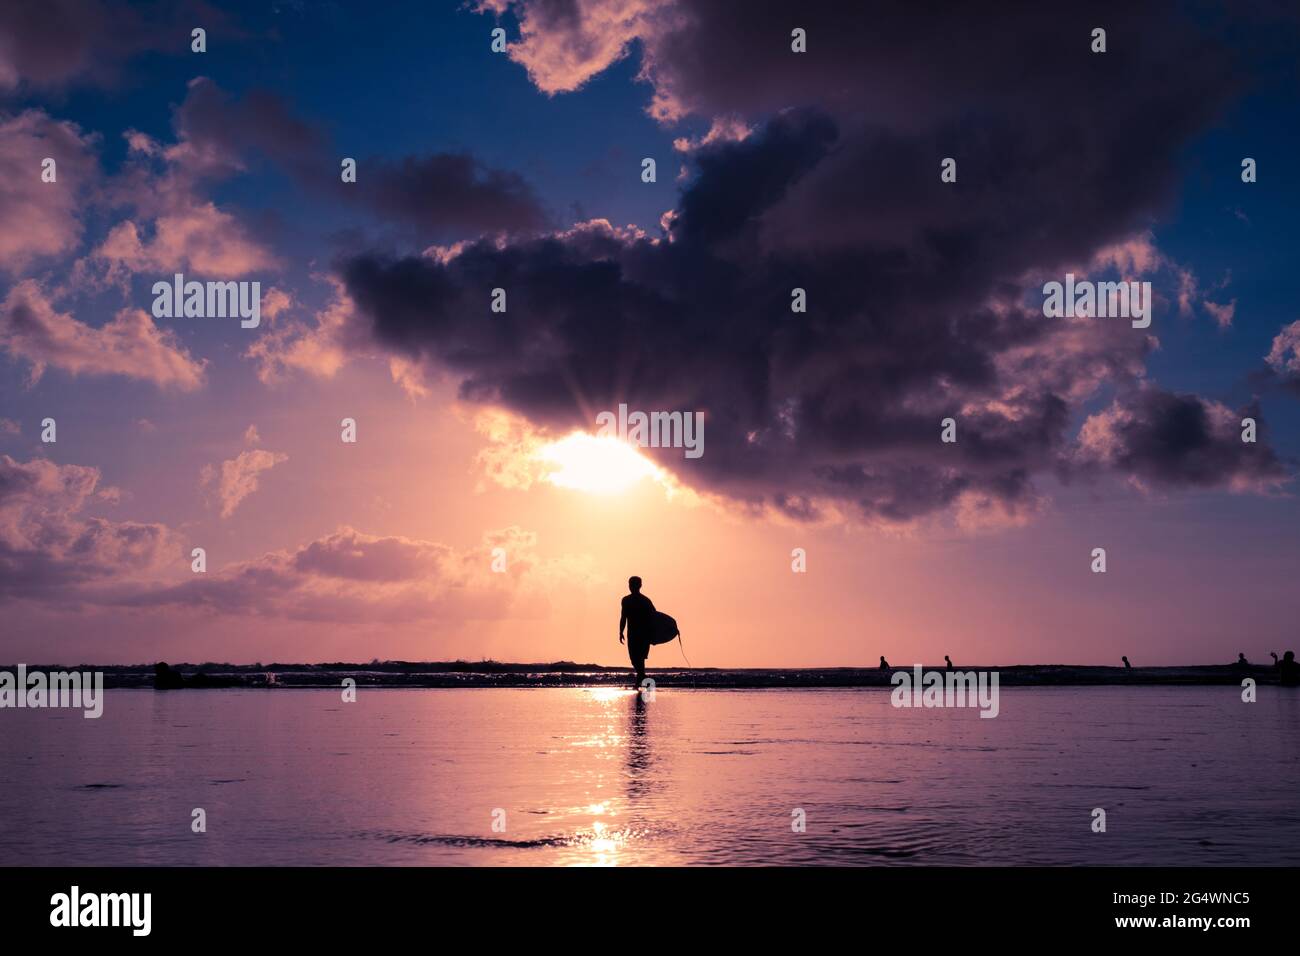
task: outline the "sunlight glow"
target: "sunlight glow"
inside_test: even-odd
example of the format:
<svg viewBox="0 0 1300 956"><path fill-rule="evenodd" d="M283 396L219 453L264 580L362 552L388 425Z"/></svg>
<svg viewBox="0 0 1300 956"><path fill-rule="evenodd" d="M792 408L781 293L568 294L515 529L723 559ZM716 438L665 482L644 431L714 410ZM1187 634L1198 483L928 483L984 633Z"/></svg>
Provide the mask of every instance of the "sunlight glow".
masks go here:
<svg viewBox="0 0 1300 956"><path fill-rule="evenodd" d="M546 480L558 486L591 494L610 495L626 491L645 478L661 478L662 470L645 458L631 446L613 437L600 437L581 432L575 432L538 450L537 457L551 467L545 475Z"/></svg>
<svg viewBox="0 0 1300 956"><path fill-rule="evenodd" d="M615 687L596 687L584 689L589 697L599 703L606 704L621 700L639 692L635 689Z"/></svg>

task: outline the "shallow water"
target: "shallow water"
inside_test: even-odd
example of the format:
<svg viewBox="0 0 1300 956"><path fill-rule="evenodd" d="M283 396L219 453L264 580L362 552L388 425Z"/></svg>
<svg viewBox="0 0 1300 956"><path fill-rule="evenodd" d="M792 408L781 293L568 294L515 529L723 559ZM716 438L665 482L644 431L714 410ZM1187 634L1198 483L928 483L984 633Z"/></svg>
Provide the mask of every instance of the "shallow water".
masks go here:
<svg viewBox="0 0 1300 956"><path fill-rule="evenodd" d="M107 691L103 718L84 720L78 710L0 710L0 864L128 865L409 864L1207 864L1300 865L1300 691L1261 686L1256 704L1243 704L1234 687L1002 688L1000 716L982 720L976 710L895 710L882 690L662 690L647 704L625 689L362 689L350 705L334 690ZM192 809L206 810L207 833L191 833ZM1107 832L1092 833L1092 810L1106 810ZM806 812L806 833L791 830L796 808Z"/></svg>

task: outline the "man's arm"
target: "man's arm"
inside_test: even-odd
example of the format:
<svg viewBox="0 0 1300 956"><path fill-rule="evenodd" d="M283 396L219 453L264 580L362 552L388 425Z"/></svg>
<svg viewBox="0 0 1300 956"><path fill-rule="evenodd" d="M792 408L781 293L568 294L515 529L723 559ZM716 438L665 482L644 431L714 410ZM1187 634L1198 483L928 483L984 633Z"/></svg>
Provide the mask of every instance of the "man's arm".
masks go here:
<svg viewBox="0 0 1300 956"><path fill-rule="evenodd" d="M624 643L625 639L624 633L627 620L626 605L624 602L621 606L621 613L619 625L619 640L620 644Z"/></svg>

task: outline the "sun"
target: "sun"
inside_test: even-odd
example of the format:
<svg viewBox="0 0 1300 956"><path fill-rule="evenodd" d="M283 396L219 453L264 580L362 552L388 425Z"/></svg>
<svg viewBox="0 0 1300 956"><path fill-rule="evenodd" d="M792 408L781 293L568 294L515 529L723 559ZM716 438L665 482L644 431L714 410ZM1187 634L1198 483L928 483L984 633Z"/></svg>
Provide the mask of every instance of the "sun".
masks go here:
<svg viewBox="0 0 1300 956"><path fill-rule="evenodd" d="M576 432L538 449L537 456L548 468L545 479L558 486L597 495L612 495L624 492L646 478L662 479L662 470L640 454L631 446L616 438Z"/></svg>

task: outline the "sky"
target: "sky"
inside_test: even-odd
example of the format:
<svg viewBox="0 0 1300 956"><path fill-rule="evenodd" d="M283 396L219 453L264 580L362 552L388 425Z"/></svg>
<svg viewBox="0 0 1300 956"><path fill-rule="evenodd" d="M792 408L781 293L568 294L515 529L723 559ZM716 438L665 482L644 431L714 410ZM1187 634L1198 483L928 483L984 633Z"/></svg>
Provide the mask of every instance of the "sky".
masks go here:
<svg viewBox="0 0 1300 956"><path fill-rule="evenodd" d="M472 0L466 3L133 3L56 0L0 9L0 662L36 663L261 662L479 659L626 663L617 639L619 600L634 573L658 608L675 615L694 666L784 667L927 663L1176 664L1260 660L1294 646L1300 545L1295 476L1300 450L1300 309L1296 295L1297 16L1286 4L1102 4L1067 12L1027 3L915 13L914 5L643 0ZM1151 283L1151 321L1043 314L1044 285L1077 280ZM180 272L188 281L259 283L260 320L160 312L153 287ZM703 454L598 438L600 414L620 408L699 416ZM649 665L681 665L679 648L662 647Z"/></svg>

